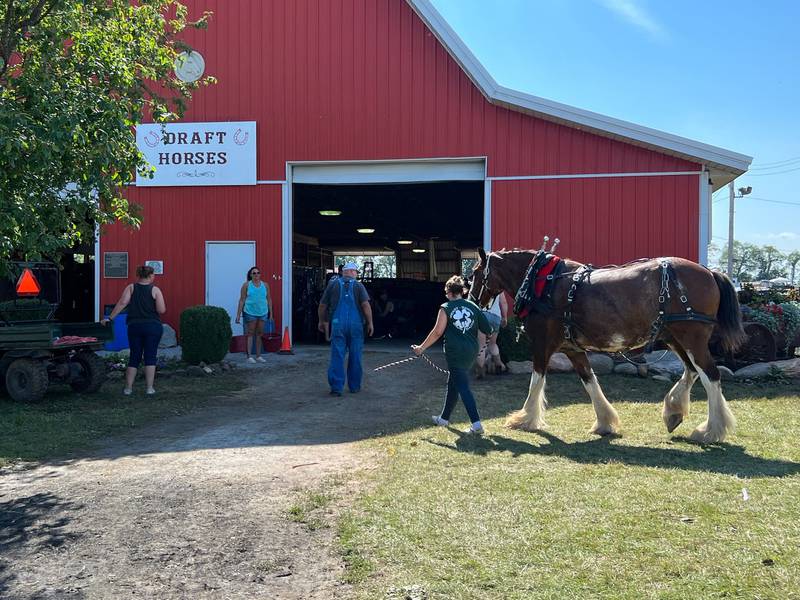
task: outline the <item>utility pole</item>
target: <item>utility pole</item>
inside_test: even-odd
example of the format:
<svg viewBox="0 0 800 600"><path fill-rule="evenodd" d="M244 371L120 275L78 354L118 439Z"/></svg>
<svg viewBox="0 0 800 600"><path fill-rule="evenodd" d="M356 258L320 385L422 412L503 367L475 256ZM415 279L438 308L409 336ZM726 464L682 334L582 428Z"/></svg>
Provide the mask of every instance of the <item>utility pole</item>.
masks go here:
<svg viewBox="0 0 800 600"><path fill-rule="evenodd" d="M733 263L734 241L734 202L736 198L741 198L751 193L753 187L749 186L739 188L739 195L735 194L733 180L729 184L729 220L728 243L728 249L727 272L728 277L733 278Z"/></svg>
<svg viewBox="0 0 800 600"><path fill-rule="evenodd" d="M729 278L733 278L733 263L734 241L734 198L735 200L734 184L732 180L729 184L729 216L728 239L727 273Z"/></svg>

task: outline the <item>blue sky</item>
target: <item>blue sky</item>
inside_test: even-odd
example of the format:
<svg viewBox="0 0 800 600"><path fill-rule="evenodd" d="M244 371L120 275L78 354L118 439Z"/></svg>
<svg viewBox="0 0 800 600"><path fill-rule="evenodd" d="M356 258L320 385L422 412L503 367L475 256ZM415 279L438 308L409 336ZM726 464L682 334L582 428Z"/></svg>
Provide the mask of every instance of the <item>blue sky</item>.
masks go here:
<svg viewBox="0 0 800 600"><path fill-rule="evenodd" d="M800 23L800 2L785 0L753 1L621 0L431 0L500 85L722 147L754 157L752 170L736 180L736 187L753 186L752 196L736 201L736 239L761 244L771 243L785 251L800 248L800 44L796 26ZM726 188L713 196L713 241L720 246L727 243L728 204Z"/></svg>

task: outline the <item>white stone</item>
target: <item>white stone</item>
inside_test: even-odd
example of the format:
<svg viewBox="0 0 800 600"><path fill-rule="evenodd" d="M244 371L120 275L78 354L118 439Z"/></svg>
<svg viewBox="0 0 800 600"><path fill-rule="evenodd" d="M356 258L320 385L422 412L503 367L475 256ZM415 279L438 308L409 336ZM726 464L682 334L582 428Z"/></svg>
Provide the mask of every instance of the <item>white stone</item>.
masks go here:
<svg viewBox="0 0 800 600"><path fill-rule="evenodd" d="M509 373L514 374L531 374L533 369L533 365L532 361L509 361L507 365Z"/></svg>
<svg viewBox="0 0 800 600"><path fill-rule="evenodd" d="M163 330L161 339L159 343L159 348L171 348L177 346L177 336L175 330L171 326L167 324L162 324Z"/></svg>
<svg viewBox="0 0 800 600"><path fill-rule="evenodd" d="M757 378L769 375L772 369L779 369L786 377L800 377L800 358L793 359L753 364L738 370L734 374L737 379L748 378Z"/></svg>
<svg viewBox="0 0 800 600"><path fill-rule="evenodd" d="M658 374L659 375L654 375L652 378L653 380L658 381L670 383L672 382L672 380L668 375Z"/></svg>
<svg viewBox="0 0 800 600"><path fill-rule="evenodd" d="M604 354L589 354L589 361L593 371L598 375L603 375L611 373L614 368L614 362L610 357Z"/></svg>
<svg viewBox="0 0 800 600"><path fill-rule="evenodd" d="M648 369L653 372L661 374L666 374L672 376L679 376L683 374L685 368L683 362L674 352L667 351L665 355L663 350L658 350L651 353L645 354L644 357L648 364Z"/></svg>
<svg viewBox="0 0 800 600"><path fill-rule="evenodd" d="M718 369L720 373L721 380L725 381L734 380L734 373L728 368L719 364Z"/></svg>
<svg viewBox="0 0 800 600"><path fill-rule="evenodd" d="M548 368L548 372L555 373L565 373L572 372L574 369L572 364L568 357L563 353L558 353L552 354Z"/></svg>
<svg viewBox="0 0 800 600"><path fill-rule="evenodd" d="M639 372L638 366L628 363L620 363L615 366L613 370L615 374L638 376Z"/></svg>

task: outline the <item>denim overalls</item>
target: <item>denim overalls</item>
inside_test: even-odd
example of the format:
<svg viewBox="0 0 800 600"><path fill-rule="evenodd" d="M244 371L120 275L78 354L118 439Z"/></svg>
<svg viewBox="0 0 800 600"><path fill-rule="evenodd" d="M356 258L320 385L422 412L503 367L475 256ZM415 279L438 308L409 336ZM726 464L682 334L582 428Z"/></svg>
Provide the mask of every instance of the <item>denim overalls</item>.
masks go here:
<svg viewBox="0 0 800 600"><path fill-rule="evenodd" d="M345 381L345 354L349 351L349 357L347 367L347 377L348 387L351 392L360 390L362 378L362 354L364 335L361 312L356 302L355 295L356 280L340 277L338 281L339 289L339 300L335 311L332 317L331 332L331 358L328 373L328 381L332 392L342 392Z"/></svg>

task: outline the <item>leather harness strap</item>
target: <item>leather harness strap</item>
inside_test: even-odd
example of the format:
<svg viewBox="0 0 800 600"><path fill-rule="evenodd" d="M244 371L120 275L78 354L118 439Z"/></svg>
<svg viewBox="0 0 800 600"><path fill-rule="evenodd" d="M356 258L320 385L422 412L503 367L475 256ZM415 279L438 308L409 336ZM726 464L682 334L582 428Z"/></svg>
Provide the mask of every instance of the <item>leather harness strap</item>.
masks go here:
<svg viewBox="0 0 800 600"><path fill-rule="evenodd" d="M695 311L689 303L685 287L678 277L670 261L663 258L660 262L661 276L661 287L659 293L659 300L658 315L651 325L649 339L645 347L645 352L651 352L665 324L673 322L686 321L697 321L710 324L716 324L716 319ZM572 307L578 288L584 280L589 279L591 274L596 269L589 263L581 267L572 274L572 284L567 295L567 302L562 319L565 340L584 352L586 350L576 341L575 330L580 330L573 321L572 312ZM683 312L667 314L668 303L671 298L670 287L671 282L675 287L679 295L679 300L684 308Z"/></svg>

